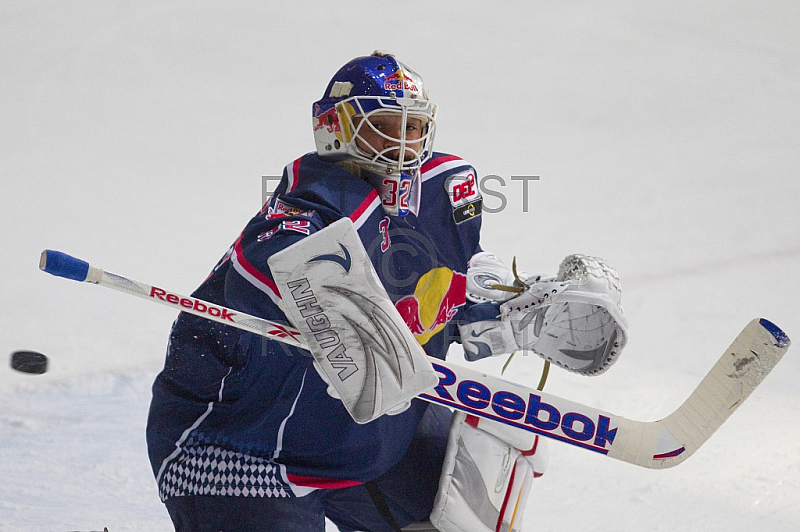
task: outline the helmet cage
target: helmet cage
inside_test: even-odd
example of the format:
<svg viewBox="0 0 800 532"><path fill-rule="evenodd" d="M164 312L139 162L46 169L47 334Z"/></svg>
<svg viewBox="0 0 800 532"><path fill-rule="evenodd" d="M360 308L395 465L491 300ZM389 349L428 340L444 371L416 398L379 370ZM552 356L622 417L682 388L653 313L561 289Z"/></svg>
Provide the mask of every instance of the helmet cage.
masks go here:
<svg viewBox="0 0 800 532"><path fill-rule="evenodd" d="M357 58L344 65L331 80L322 99L314 103L312 116L315 143L319 156L333 162L349 162L362 170L361 177L373 184L379 193L384 210L390 215L401 216L414 211L414 206L419 204L419 176L421 167L432 155L435 126L436 105L430 102L421 77L390 54L376 51L370 56ZM378 115L395 114L400 117L399 125L394 119L389 123L390 129L382 132L373 121ZM407 131L409 120L420 119L422 123L418 138L416 132Z"/></svg>
<svg viewBox="0 0 800 532"><path fill-rule="evenodd" d="M366 169L390 175L394 173L405 172L414 173L431 155L431 148L435 132L435 117L436 105L428 101L412 98L393 98L373 96L354 96L336 104L336 110L344 131L343 155L355 160ZM393 137L377 129L371 120L373 116L397 113L401 117L400 137ZM419 138L408 139L406 135L409 118L419 118L422 122ZM366 127L371 133L386 141L386 147L373 146L362 134Z"/></svg>

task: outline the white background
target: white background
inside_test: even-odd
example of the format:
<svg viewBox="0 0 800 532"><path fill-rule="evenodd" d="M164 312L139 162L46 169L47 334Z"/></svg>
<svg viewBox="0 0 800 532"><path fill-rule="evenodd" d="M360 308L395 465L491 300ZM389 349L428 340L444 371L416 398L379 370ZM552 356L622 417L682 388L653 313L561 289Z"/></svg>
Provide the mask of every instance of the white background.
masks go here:
<svg viewBox="0 0 800 532"><path fill-rule="evenodd" d="M792 336L799 337L800 201L800 5L791 1L541 2L406 1L401 3L117 1L44 2L0 0L0 160L1 354L31 348L50 355L49 373L31 377L0 366L0 531L171 530L152 478L143 439L151 382L161 367L172 311L106 290L47 276L36 269L41 249L59 249L126 276L189 294L203 279L262 201L262 175L277 175L292 158L313 149L310 112L333 73L346 61L377 49L391 50L423 76L440 108L436 149L462 155L482 173L503 176L508 203L502 213L484 215L484 247L532 272L553 272L566 253L600 254L620 270L631 340L620 362L602 378L584 378L553 370L547 390L636 420L658 419L678 407L739 331L752 317L768 317ZM796 346L749 400L692 459L675 469L651 472L553 442L549 472L534 486L526 518L530 530L797 530L800 526L800 439L798 395L800 356ZM542 364L534 357L518 357L510 365L512 379L535 385ZM539 175L525 196L512 175ZM488 208L500 203L487 195Z"/></svg>

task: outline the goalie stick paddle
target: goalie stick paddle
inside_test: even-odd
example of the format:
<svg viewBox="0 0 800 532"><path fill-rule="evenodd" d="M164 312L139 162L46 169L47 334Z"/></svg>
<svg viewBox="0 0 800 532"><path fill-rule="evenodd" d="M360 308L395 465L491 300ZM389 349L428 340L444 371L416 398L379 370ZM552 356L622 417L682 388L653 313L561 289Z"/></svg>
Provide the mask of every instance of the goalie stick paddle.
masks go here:
<svg viewBox="0 0 800 532"><path fill-rule="evenodd" d="M689 397L676 411L659 421L635 421L474 370L436 359L432 364L439 377L438 385L418 398L508 425L629 463L653 469L670 468L686 460L721 426L763 380L789 348L790 340L782 330L766 319L755 319L746 326ZM64 253L45 249L41 256L39 269L56 276L100 285L143 298L303 349L307 349L298 331L293 328L107 272Z"/></svg>

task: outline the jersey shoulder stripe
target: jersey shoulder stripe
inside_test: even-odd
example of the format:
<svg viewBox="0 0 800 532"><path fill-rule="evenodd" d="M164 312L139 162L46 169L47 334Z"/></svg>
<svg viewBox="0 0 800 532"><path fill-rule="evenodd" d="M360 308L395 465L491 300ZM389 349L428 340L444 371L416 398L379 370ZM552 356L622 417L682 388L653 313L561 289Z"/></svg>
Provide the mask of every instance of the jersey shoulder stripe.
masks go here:
<svg viewBox="0 0 800 532"><path fill-rule="evenodd" d="M381 204L379 196L376 190L372 190L362 202L349 216L356 229L359 229L371 215Z"/></svg>
<svg viewBox="0 0 800 532"><path fill-rule="evenodd" d="M302 156L289 163L285 168L284 174L287 178L287 187L286 192L290 192L294 190L297 186L299 182L300 174L300 167L303 156Z"/></svg>
<svg viewBox="0 0 800 532"><path fill-rule="evenodd" d="M235 243L231 259L234 269L244 278L259 290L268 296L273 303L277 304L282 299L277 286L272 280L260 271L246 259L244 251L241 244L241 235Z"/></svg>
<svg viewBox="0 0 800 532"><path fill-rule="evenodd" d="M471 164L458 156L441 154L426 162L421 169L421 181L424 182L448 172L460 168L472 168Z"/></svg>

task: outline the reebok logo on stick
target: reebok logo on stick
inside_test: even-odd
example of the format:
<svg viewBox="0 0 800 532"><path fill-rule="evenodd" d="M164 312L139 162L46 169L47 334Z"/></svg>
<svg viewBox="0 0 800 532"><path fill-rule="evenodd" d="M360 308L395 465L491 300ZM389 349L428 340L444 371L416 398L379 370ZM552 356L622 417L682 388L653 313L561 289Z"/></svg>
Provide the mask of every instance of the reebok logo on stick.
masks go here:
<svg viewBox="0 0 800 532"><path fill-rule="evenodd" d="M150 291L150 297L176 306L194 310L201 313L204 313L217 318L226 319L234 323L233 317L237 314L231 312L225 308L219 308L196 299L184 296L179 296L157 287L153 286Z"/></svg>

